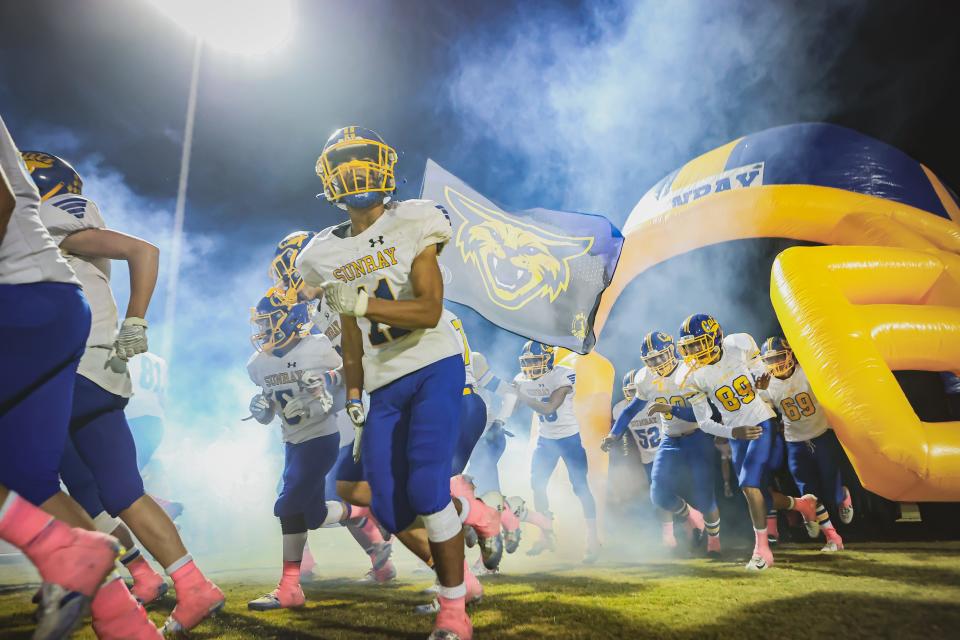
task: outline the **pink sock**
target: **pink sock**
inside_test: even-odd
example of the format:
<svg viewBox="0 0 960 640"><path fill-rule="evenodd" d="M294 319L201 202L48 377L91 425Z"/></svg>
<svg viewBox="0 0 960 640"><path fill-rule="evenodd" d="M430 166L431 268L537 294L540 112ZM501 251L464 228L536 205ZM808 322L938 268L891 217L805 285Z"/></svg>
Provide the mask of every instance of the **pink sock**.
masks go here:
<svg viewBox="0 0 960 640"><path fill-rule="evenodd" d="M378 526L372 516L368 516L366 521L361 530L370 540L374 544L384 543L384 539Z"/></svg>
<svg viewBox="0 0 960 640"><path fill-rule="evenodd" d="M544 531L552 531L552 519L534 510L528 510L525 521L538 527Z"/></svg>
<svg viewBox="0 0 960 640"><path fill-rule="evenodd" d="M663 522L661 524L662 530L664 534L672 536L674 533L674 526L673 522Z"/></svg>
<svg viewBox="0 0 960 640"><path fill-rule="evenodd" d="M180 593L187 593L192 585L205 582L206 578L201 572L192 559L190 559L174 571L168 573L173 581L174 587L178 594L178 599Z"/></svg>
<svg viewBox="0 0 960 640"><path fill-rule="evenodd" d="M288 585L293 586L299 585L300 575L300 562L294 561L283 561L283 567L282 574L279 585L284 586Z"/></svg>
<svg viewBox="0 0 960 640"><path fill-rule="evenodd" d="M358 519L364 517L370 517L373 515L368 507L364 507L360 506L350 505L350 511L349 520Z"/></svg>
<svg viewBox="0 0 960 640"><path fill-rule="evenodd" d="M31 542L53 521L53 517L43 511L22 498L14 492L10 491L6 500L0 508L0 538L25 551Z"/></svg>
<svg viewBox="0 0 960 640"><path fill-rule="evenodd" d="M99 588L91 604L91 614L95 620L104 620L116 617L126 610L138 608L138 604L124 583L116 573L114 578L108 578L108 582Z"/></svg>
<svg viewBox="0 0 960 640"><path fill-rule="evenodd" d="M160 575L157 574L142 555L134 560L124 565L134 579L134 581L141 580L151 580Z"/></svg>
<svg viewBox="0 0 960 640"><path fill-rule="evenodd" d="M505 508L501 513L501 524L509 531L514 531L520 527L520 521L510 508Z"/></svg>
<svg viewBox="0 0 960 640"><path fill-rule="evenodd" d="M769 552L769 548L768 535L766 530L755 530L756 543L756 547L758 550L765 551Z"/></svg>

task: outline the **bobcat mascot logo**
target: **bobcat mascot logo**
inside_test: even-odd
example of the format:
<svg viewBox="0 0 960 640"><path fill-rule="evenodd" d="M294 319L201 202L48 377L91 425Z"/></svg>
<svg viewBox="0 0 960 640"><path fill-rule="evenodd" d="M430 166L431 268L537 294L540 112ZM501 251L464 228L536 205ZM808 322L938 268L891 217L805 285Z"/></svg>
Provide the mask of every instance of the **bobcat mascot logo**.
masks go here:
<svg viewBox="0 0 960 640"><path fill-rule="evenodd" d="M551 303L568 288L570 277L570 261L587 253L594 244L593 237L570 237L556 234L507 216L503 212L487 207L446 186L445 199L454 214L451 221L455 229L455 244L464 263L476 267L488 296L496 305L509 310L518 310L534 299L548 298Z"/></svg>

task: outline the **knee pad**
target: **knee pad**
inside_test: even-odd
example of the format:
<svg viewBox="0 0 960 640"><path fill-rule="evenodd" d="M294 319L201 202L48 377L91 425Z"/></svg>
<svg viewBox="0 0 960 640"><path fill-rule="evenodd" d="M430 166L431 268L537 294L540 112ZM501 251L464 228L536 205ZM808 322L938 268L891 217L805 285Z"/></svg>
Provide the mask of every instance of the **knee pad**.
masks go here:
<svg viewBox="0 0 960 640"><path fill-rule="evenodd" d="M427 533L429 541L436 543L444 542L456 536L462 530L462 522L451 500L443 509L435 513L422 516Z"/></svg>

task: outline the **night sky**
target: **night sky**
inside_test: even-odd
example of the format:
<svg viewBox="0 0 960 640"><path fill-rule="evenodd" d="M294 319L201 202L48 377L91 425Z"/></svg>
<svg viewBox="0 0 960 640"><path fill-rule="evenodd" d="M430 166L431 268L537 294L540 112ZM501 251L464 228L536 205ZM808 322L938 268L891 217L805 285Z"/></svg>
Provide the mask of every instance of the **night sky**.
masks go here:
<svg viewBox="0 0 960 640"><path fill-rule="evenodd" d="M773 126L802 121L827 121L850 127L899 147L931 168L955 190L960 184L960 127L957 123L960 7L954 2L561 2L298 2L296 31L286 47L256 61L204 50L185 231L200 247L184 275L202 290L237 288L221 274L264 272L272 243L296 228L320 228L341 220L341 213L313 196L321 189L313 167L324 140L335 128L353 123L374 129L402 153L400 197L417 196L424 162L429 156L492 199L518 209L537 206L599 212L621 225L635 202L656 181L691 158L739 136ZM139 0L6 0L0 3L0 111L21 148L49 150L95 172L100 191L113 184L154 214L144 237L161 245L176 192L192 52L192 36ZM231 322L225 333L246 332L247 309L268 283L262 278L231 298L216 298ZM239 335L237 351L211 346L210 358L233 368L250 345ZM138 210L103 212L135 230ZM467 325L476 333L485 330L472 315ZM160 319L161 289L150 317Z"/></svg>

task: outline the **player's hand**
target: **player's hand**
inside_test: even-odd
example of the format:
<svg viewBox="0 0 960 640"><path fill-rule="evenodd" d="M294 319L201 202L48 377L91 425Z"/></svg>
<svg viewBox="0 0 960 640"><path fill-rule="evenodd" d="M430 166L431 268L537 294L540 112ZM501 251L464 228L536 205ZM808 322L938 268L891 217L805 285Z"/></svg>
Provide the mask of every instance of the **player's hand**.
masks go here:
<svg viewBox="0 0 960 640"><path fill-rule="evenodd" d="M618 439L608 433L606 436L604 436L601 442L600 447L603 452L609 452L614 445Z"/></svg>
<svg viewBox="0 0 960 640"><path fill-rule="evenodd" d="M732 438L739 440L755 440L761 437L763 430L760 426L741 426L739 427L735 427L732 432Z"/></svg>
<svg viewBox="0 0 960 640"><path fill-rule="evenodd" d="M115 340L113 348L117 356L123 360L128 360L136 355L148 351L148 345L146 333L148 325L147 321L142 318L134 317L128 317L123 322Z"/></svg>
<svg viewBox="0 0 960 640"><path fill-rule="evenodd" d="M299 395L291 398L284 406L282 412L284 417L288 422L292 420L300 418L309 419L312 413L309 404L309 398Z"/></svg>
<svg viewBox="0 0 960 640"><path fill-rule="evenodd" d="M768 372L762 374L755 379L755 388L758 390L765 390L768 388L771 377L771 374Z"/></svg>
<svg viewBox="0 0 960 640"><path fill-rule="evenodd" d="M272 404L269 398L261 393L259 393L253 396L249 404L249 410L252 416L259 422L265 424L270 422L272 418Z"/></svg>
<svg viewBox="0 0 960 640"><path fill-rule="evenodd" d="M306 371L299 380L299 385L302 390L308 391L323 390L326 386L324 373L320 373L313 371Z"/></svg>
<svg viewBox="0 0 960 640"><path fill-rule="evenodd" d="M367 309L369 296L366 291L339 281L326 281L321 284L324 293L324 297L330 309L336 313L358 317L365 316Z"/></svg>
<svg viewBox="0 0 960 640"><path fill-rule="evenodd" d="M647 415L650 416L657 414L668 414L673 410L673 406L669 404L658 402L654 402L649 405L647 411Z"/></svg>
<svg viewBox="0 0 960 640"><path fill-rule="evenodd" d="M365 421L365 413L361 401L357 399L352 400L348 400L346 404L346 410L349 418L354 425L355 433L355 437L353 447L353 458L355 463L360 461L361 443Z"/></svg>

